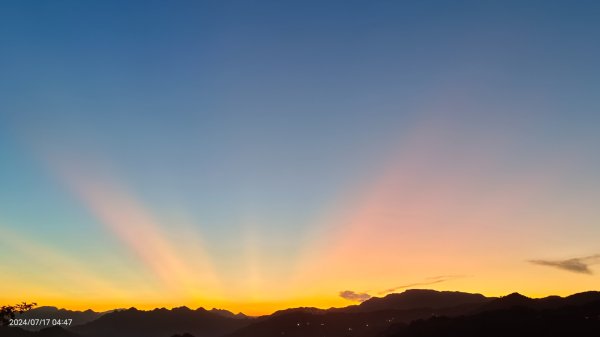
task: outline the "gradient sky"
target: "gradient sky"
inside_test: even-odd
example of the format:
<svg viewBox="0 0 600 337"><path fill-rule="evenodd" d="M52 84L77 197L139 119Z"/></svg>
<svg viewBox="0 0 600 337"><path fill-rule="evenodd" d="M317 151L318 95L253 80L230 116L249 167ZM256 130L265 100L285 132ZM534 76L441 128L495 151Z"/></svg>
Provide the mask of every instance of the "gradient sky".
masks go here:
<svg viewBox="0 0 600 337"><path fill-rule="evenodd" d="M0 4L0 263L1 303L28 301L77 309L86 308L204 306L261 314L292 306L341 306L353 303L338 296L343 289L376 296L410 287L458 290L502 296L515 290L530 296L561 295L598 288L600 264L600 6L596 1L377 1L283 1L261 2L237 1L90 1L16 2Z"/></svg>

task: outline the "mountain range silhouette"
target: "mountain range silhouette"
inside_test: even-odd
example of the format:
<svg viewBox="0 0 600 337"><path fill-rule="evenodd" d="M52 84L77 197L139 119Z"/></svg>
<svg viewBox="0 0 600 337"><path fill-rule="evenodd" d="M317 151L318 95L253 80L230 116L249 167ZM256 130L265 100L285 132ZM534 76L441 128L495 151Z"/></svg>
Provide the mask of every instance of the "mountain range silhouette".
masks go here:
<svg viewBox="0 0 600 337"><path fill-rule="evenodd" d="M516 293L497 298L470 293L413 289L379 298L372 298L360 304L341 308L320 309L309 307L280 310L270 315L251 317L219 309L208 310L201 308L193 310L186 307L145 311L133 308L116 310L102 313L91 311L72 311L50 307L40 307L23 314L18 318L73 318L73 325L69 327L47 327L35 332L15 327L0 327L0 336L13 337L276 337L379 337L514 336L567 337L600 336L600 292L593 291L580 293L565 297L553 296L537 299L530 298Z"/></svg>

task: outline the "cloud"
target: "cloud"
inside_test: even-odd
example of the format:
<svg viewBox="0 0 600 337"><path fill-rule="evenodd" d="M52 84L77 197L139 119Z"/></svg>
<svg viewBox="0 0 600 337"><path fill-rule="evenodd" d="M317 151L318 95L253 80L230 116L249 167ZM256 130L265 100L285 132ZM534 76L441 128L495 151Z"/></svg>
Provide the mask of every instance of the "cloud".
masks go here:
<svg viewBox="0 0 600 337"><path fill-rule="evenodd" d="M457 278L464 277L463 275L442 275L438 276L430 277L421 282L407 284L398 286L379 292L379 295L383 295L394 292L400 289L403 289L415 287L435 284L447 281L453 279Z"/></svg>
<svg viewBox="0 0 600 337"><path fill-rule="evenodd" d="M339 296L345 299L352 301L363 302L371 298L372 296L366 293L358 293L350 290L346 290L339 293Z"/></svg>
<svg viewBox="0 0 600 337"><path fill-rule="evenodd" d="M593 273L589 266L596 264L600 264L600 254L588 256L563 260L529 260L529 262L535 264L544 266L548 266L557 268L572 272L592 275Z"/></svg>

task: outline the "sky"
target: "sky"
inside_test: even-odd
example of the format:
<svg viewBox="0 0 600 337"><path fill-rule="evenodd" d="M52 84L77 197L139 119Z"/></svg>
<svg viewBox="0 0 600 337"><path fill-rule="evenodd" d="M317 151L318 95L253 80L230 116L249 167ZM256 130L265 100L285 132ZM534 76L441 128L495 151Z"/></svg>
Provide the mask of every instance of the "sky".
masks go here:
<svg viewBox="0 0 600 337"><path fill-rule="evenodd" d="M536 297L598 289L600 268L600 63L600 5L594 1L214 1L81 1L37 2L9 1L0 3L0 285L0 304L28 301L74 309L105 310L124 307L215 307L259 315L294 306L346 306L368 298L411 288L469 291L497 297L516 291Z"/></svg>

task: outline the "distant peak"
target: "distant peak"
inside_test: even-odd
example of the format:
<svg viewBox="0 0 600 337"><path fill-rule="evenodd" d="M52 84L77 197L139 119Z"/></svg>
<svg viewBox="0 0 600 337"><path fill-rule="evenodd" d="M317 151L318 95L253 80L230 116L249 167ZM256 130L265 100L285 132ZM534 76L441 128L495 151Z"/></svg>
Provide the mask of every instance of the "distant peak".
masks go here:
<svg viewBox="0 0 600 337"><path fill-rule="evenodd" d="M430 289L418 289L414 288L416 289L407 289L403 292L406 293L438 293L441 292L436 290Z"/></svg>
<svg viewBox="0 0 600 337"><path fill-rule="evenodd" d="M323 313L326 311L325 310L313 307L298 307L294 308L290 308L276 311L271 315L277 315L293 313L303 313L318 314Z"/></svg>
<svg viewBox="0 0 600 337"><path fill-rule="evenodd" d="M517 292L514 292L510 294L503 297L505 299L530 299L530 298L521 294Z"/></svg>
<svg viewBox="0 0 600 337"><path fill-rule="evenodd" d="M421 297L444 296L458 296L479 297L484 298L486 297L478 293L471 293L456 291L441 291L430 289L407 289L402 292L398 293L394 293L388 294L383 297L374 297L364 302L375 301L381 299L399 298L408 297Z"/></svg>
<svg viewBox="0 0 600 337"><path fill-rule="evenodd" d="M171 310L173 311L191 311L191 309L186 306L182 306L180 307L176 307Z"/></svg>
<svg viewBox="0 0 600 337"><path fill-rule="evenodd" d="M53 306L41 306L39 307L33 308L39 310L54 311L58 311L59 309L57 307Z"/></svg>
<svg viewBox="0 0 600 337"><path fill-rule="evenodd" d="M224 316L228 316L229 317L234 316L234 313L230 311L223 309L216 308L212 308L209 312L217 314Z"/></svg>

